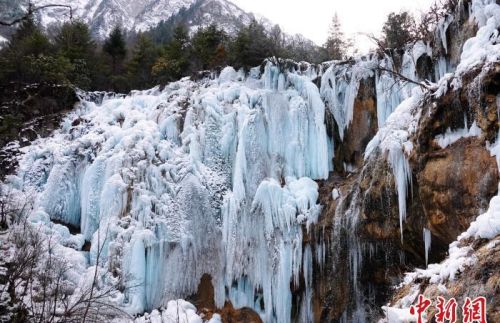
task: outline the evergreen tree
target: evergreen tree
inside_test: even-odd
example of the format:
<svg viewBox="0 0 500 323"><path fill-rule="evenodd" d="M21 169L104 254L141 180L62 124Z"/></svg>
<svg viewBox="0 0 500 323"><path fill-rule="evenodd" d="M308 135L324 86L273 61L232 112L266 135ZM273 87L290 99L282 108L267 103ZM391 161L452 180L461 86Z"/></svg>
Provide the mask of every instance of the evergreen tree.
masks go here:
<svg viewBox="0 0 500 323"><path fill-rule="evenodd" d="M189 44L190 40L189 37L188 32L184 26L178 25L174 30L173 36L171 41L167 45L165 49L167 55L169 59L173 59L181 61L182 59L182 66L186 69L188 62L189 64L187 57L189 53Z"/></svg>
<svg viewBox="0 0 500 323"><path fill-rule="evenodd" d="M193 67L196 69L208 69L216 67L223 59L224 43L226 39L226 35L224 31L218 28L214 24L204 28L199 29L194 35L192 39L192 55L194 60L198 62L197 66Z"/></svg>
<svg viewBox="0 0 500 323"><path fill-rule="evenodd" d="M61 67L68 65L64 62L58 63L51 59L47 59L54 51L49 39L35 23L32 19L26 19L19 27L13 35L7 47L3 49L0 55L0 82L34 83L47 82L57 82L58 76L65 80L64 73L61 74Z"/></svg>
<svg viewBox="0 0 500 323"><path fill-rule="evenodd" d="M384 45L389 48L398 49L403 48L406 44L410 42L414 39L413 34L413 30L415 25L415 21L409 12L402 12L398 14L393 12L389 14L386 22L385 22L382 30L384 39Z"/></svg>
<svg viewBox="0 0 500 323"><path fill-rule="evenodd" d="M150 87L153 85L152 68L158 57L158 50L149 37L145 34L140 34L132 51L131 59L127 65L127 76L130 86L134 89L138 89Z"/></svg>
<svg viewBox="0 0 500 323"><path fill-rule="evenodd" d="M35 56L46 55L52 51L52 46L48 38L34 21L31 17L23 22L12 36L8 47L11 52L19 57L31 55Z"/></svg>
<svg viewBox="0 0 500 323"><path fill-rule="evenodd" d="M112 61L112 73L117 75L120 71L127 52L126 47L126 43L122 29L117 25L112 31L109 36L105 41L103 47L103 51L111 57Z"/></svg>
<svg viewBox="0 0 500 323"><path fill-rule="evenodd" d="M88 26L83 21L73 21L64 23L55 38L55 43L56 47L61 54L72 61L83 59L87 60L93 57L95 45L91 37Z"/></svg>
<svg viewBox="0 0 500 323"><path fill-rule="evenodd" d="M68 72L69 80L75 85L84 89L90 89L91 87L93 75L99 72L94 68L95 58L95 45L91 37L88 26L83 21L71 21L63 24L59 32L55 38L55 44L59 55L69 60L73 67Z"/></svg>
<svg viewBox="0 0 500 323"><path fill-rule="evenodd" d="M155 77L157 82L164 83L171 81L177 80L186 75L189 68L189 62L188 58L190 54L189 38L187 30L182 26L180 25L175 28L172 39L167 45L164 50L164 52L156 61L152 69L153 74Z"/></svg>
<svg viewBox="0 0 500 323"><path fill-rule="evenodd" d="M329 35L326 42L325 47L328 53L329 59L337 60L341 60L345 58L348 50L351 46L350 42L346 40L343 31L342 32L340 21L338 17L337 13L335 13L332 19L329 31Z"/></svg>
<svg viewBox="0 0 500 323"><path fill-rule="evenodd" d="M247 26L242 28L238 33L232 45L231 52L232 50L232 64L237 67L241 66L247 68L256 66L262 63L264 59L272 56L272 42L266 33L263 25L258 23L255 19Z"/></svg>

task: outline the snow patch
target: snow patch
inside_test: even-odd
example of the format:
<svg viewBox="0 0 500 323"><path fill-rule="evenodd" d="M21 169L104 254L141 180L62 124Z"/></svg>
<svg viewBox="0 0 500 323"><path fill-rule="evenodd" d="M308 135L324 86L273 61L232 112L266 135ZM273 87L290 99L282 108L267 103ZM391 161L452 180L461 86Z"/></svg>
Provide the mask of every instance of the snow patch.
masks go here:
<svg viewBox="0 0 500 323"><path fill-rule="evenodd" d="M441 148L445 148L456 142L462 138L477 137L481 136L482 131L477 125L475 120L468 130L466 126L463 128L454 130L452 131L449 127L443 135L437 135L435 139ZM465 119L463 124L467 125L467 120Z"/></svg>

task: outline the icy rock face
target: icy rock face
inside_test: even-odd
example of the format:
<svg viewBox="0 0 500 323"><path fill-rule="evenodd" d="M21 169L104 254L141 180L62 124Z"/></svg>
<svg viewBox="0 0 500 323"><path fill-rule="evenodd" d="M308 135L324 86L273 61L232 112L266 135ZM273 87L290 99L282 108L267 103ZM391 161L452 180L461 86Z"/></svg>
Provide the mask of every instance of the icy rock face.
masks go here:
<svg viewBox="0 0 500 323"><path fill-rule="evenodd" d="M422 220L426 220L426 215L415 201L419 198L432 203L424 203L424 210L428 210L428 204L439 207L441 199L428 199L423 196L419 169L412 170L411 164L421 168L423 163L431 163L423 156L430 151L440 153L435 159L442 159L443 151L452 151L457 162L444 164L438 168L436 174L441 174L453 164L463 168L469 178L478 173L481 179L487 178L487 189L467 192L458 199L489 200L496 190L491 191L489 179L498 181L496 169L485 176L484 165L480 171L468 166L457 147L462 146L482 145L480 151L489 157L483 139L486 135L495 143L496 136L491 136L492 127L489 122L497 123L497 110L494 106L487 123L469 111L478 111L485 115L496 99L496 91L493 98L483 90L473 91L477 87L485 88L498 57L498 25L497 15L498 5L488 1L472 1L470 21L479 28L477 35L466 41L461 59L452 66L449 55L442 54L425 44L419 43L405 52L399 73L413 81L419 83L418 61L431 56L435 69L442 69L436 84L425 82L422 87L430 89L424 93L413 82L399 83L391 80L392 74L379 68L392 69L393 62L389 56L379 61L376 79L379 126L378 133L366 147L364 167L358 173L359 182L337 202L335 215L336 221L332 236L336 252L334 257L340 259L341 265L333 268L333 273L329 275L343 295L335 298L332 307L339 306L346 310L339 314L337 310L328 308L334 320L363 322L369 321L374 309L369 305L381 301L377 294L385 288L380 285L373 288L372 281L360 281L365 277L392 276L391 269L415 261L406 246L418 246L421 251L420 263L425 266L425 258L436 259L435 251L445 240L437 234L435 226L428 226L433 235L422 234ZM322 94L340 130L349 128L352 105L344 99L349 97L347 88L357 86L345 63L336 63L323 75ZM469 112L465 125L459 129L464 112L445 108L458 105L451 99L469 92L475 93L467 97L462 104ZM392 204L393 195L397 204L387 207L392 213L377 217L375 208ZM399 214L399 225L378 226L377 220L397 219ZM464 213L467 219L475 218L480 208L475 205ZM430 125L444 118L446 122L440 124L440 130L429 131ZM451 241L455 240L457 234L446 221L443 226L445 232L455 234ZM462 185L446 185L446 190L461 192ZM456 213L441 207L446 217ZM498 145L491 146L491 152L497 154ZM448 98L444 96L451 87L454 91ZM390 241L398 246L383 245L384 241ZM449 41L445 46L449 48L457 46ZM487 94L488 104L480 102ZM451 18L439 22L451 24ZM472 165L480 164L476 156ZM488 219L485 223L495 224L494 220ZM395 93L384 89L397 88ZM386 191L379 191L380 182ZM392 175L382 168L387 166ZM450 124L455 130L446 130ZM407 212L411 212L411 218L407 219ZM403 225L405 229L405 236L403 241ZM411 319L403 316L402 321ZM426 133L433 133L430 139ZM453 148L444 149L448 144ZM347 73L339 73L343 68ZM458 123L450 122L458 118ZM492 230L491 235L495 235L496 231ZM477 51L468 50L477 47ZM487 54L484 48L490 48ZM434 144L427 145L426 140ZM492 158L488 158L489 167ZM411 182L416 177L417 183Z"/></svg>
<svg viewBox="0 0 500 323"><path fill-rule="evenodd" d="M81 105L65 119L62 127L51 138L39 140L25 150L17 174L9 178L10 185L17 190L31 193L36 201L31 222L49 226L49 218L80 228L82 237L91 242L89 264L109 269L108 283L113 283L115 277L123 277L128 288L115 300L130 313L139 313L166 305L167 301L194 294L203 274L210 274L214 285L216 305L220 307L229 299L237 307L247 306L255 309L267 321L290 321L292 305L291 285L298 287L305 274L304 317L311 317L312 256L310 247L303 245L303 231L316 222L321 209L317 203L318 187L314 179L327 179L331 159L323 117L325 108L317 87L305 76L291 72L283 73L269 63L262 78L248 77L229 67L224 70L220 79L193 82L186 79L171 84L161 91L157 88L124 96L103 96L93 102L95 95L83 96Z"/></svg>
<svg viewBox="0 0 500 323"><path fill-rule="evenodd" d="M325 108L333 114L341 132L348 128L353 118L353 106L362 79L375 76L378 60L374 57L363 57L349 66L333 65L325 71L310 65L283 69L268 62L263 72L253 68L249 76L230 67L224 69L218 79L195 82L186 79L170 84L163 90L136 91L127 96L98 93L83 94L80 106L65 119L62 126L51 138L39 140L25 150L17 174L9 178L12 187L32 194L36 202L31 222L50 225L50 218L79 228L83 239L91 242L88 265L101 267L108 272L108 284L115 284L117 278L124 278L127 289L115 301L131 313L140 313L164 306L169 300L188 297L197 291L199 281L204 274L210 275L214 288L215 305L222 307L227 299L236 307L250 307L260 314L264 321L289 322L295 301L300 300L298 315L305 321L312 321L312 266L322 260L325 246L309 246L302 235L317 221L319 214L317 179L327 179L332 168L333 146L325 128ZM399 98L386 111L385 130L379 132L372 145L391 151L394 171L401 182L401 196L405 196L408 168L402 153L409 135L407 125L421 96L416 91L398 108L394 118L388 116ZM362 262L357 241L354 237L349 249L354 283ZM312 80L322 74L322 84L319 90ZM410 86L394 79L402 93ZM415 77L415 67L408 66L408 77ZM395 96L389 91L379 95L390 98ZM357 222L353 213L351 226Z"/></svg>
<svg viewBox="0 0 500 323"><path fill-rule="evenodd" d="M408 186L411 182L412 178L410 165L407 157L413 148L410 136L415 133L420 115L419 107L424 103L424 96L421 90L417 86L414 90L413 95L401 103L393 114L390 115L385 126L380 130L367 146L365 153L365 159L370 158L378 148L382 153L387 155L387 160L393 172L395 182L398 195L399 216L400 222L401 238L403 241L403 222L406 218L406 200L408 192Z"/></svg>
<svg viewBox="0 0 500 323"><path fill-rule="evenodd" d="M312 321L317 268L327 267L321 262L337 250L333 272L348 284L337 320L366 322L372 315L368 304L374 304L376 291L362 279L364 267L369 266L385 249L386 245L367 243L360 238L363 192L359 188L345 194L327 194L338 203L331 237L313 238L321 208L318 204L318 185L314 180L327 179L332 168L334 145L343 143L356 115L354 107L362 82L370 79L376 97L377 133L365 148L365 167L373 160L383 160L394 176L385 176L387 187L395 183L401 237L412 173L408 157L413 151L412 139L422 118L421 111L432 98L419 90L418 60L432 56L441 71L441 58L433 54L428 45L420 42L406 49L397 72L410 81L406 82L390 71L396 66L391 57L370 55L347 62L330 62L318 67L305 64L267 64L264 69L255 68L247 75L230 67L223 70L218 79L195 82L185 79L171 84L162 90L156 88L124 96L99 93L82 94L82 102L64 121L62 126L51 138L38 140L24 150L17 174L8 178L10 187L34 198L35 205L29 220L47 230L59 232L61 246L70 246L78 255L78 269L85 254L87 269L79 271L72 277L75 284L84 284L96 265L107 284L116 284L122 278L126 286L114 301L131 314L163 308L179 311L179 306L168 302L195 294L202 275L210 276L214 291L215 305L220 308L228 299L234 307L251 307L267 322ZM477 36L464 47L463 65L436 84L428 85L437 99L445 95L450 85L460 87L461 71L482 63L492 63L497 56L498 5L488 4L472 9L480 28ZM432 140L453 146L457 138L483 136L476 126L464 125L463 132L432 134ZM324 116L329 113L335 123L337 132L328 137ZM78 227L81 234L73 235L52 220ZM484 45L493 51L475 56L474 49ZM90 253L80 251L85 240L91 243ZM193 309L185 303L181 310L193 314ZM150 317L157 321L161 312L152 312ZM432 249L439 243L433 232ZM498 144L489 148L498 156ZM320 89L311 80L321 79ZM364 167L366 178L373 168ZM383 237L385 231L373 229Z"/></svg>

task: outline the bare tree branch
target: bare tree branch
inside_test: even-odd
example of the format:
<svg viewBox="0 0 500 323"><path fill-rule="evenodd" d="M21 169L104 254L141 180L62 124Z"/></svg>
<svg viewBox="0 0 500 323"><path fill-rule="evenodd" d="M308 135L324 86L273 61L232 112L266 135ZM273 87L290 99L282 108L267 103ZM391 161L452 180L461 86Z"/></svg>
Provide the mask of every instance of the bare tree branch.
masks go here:
<svg viewBox="0 0 500 323"><path fill-rule="evenodd" d="M0 20L0 25L3 26L12 26L21 22L27 20L32 17L35 12L48 8L55 7L59 7L66 8L69 10L70 16L70 20L74 19L73 18L73 10L71 6L70 5L56 4L49 4L41 6L36 6L29 2L28 7L28 9L25 15L13 20L14 21L8 22Z"/></svg>
<svg viewBox="0 0 500 323"><path fill-rule="evenodd" d="M419 86L426 90L429 90L429 87L424 83L415 81L393 70L388 69L383 67L378 66L376 69L380 71L387 72L400 79L405 82L411 83Z"/></svg>
<svg viewBox="0 0 500 323"><path fill-rule="evenodd" d="M368 38L377 45L378 48L383 52L387 51L386 50L386 47L382 39L377 38L374 34L370 33L360 33L360 34L365 36Z"/></svg>

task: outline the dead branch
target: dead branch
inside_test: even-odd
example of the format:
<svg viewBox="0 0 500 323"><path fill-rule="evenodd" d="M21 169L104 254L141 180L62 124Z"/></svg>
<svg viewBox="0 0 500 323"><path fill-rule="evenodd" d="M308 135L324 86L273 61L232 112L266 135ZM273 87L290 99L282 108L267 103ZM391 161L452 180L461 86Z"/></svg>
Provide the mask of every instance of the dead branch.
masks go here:
<svg viewBox="0 0 500 323"><path fill-rule="evenodd" d="M360 34L365 36L370 40L377 45L377 46L383 53L386 52L386 47L383 41L375 36L374 34L370 33L360 33Z"/></svg>
<svg viewBox="0 0 500 323"><path fill-rule="evenodd" d="M382 67L379 66L376 68L378 71L387 72L400 79L405 82L411 83L417 85L426 90L429 90L429 88L426 84L412 80L397 72L393 70L392 70Z"/></svg>
<svg viewBox="0 0 500 323"><path fill-rule="evenodd" d="M49 4L41 6L36 6L29 2L28 5L28 9L25 15L14 20L10 22L0 21L0 25L3 26L12 26L29 19L33 16L34 13L41 10L52 7L58 7L67 8L69 11L71 21L73 18L73 9L70 5L56 4Z"/></svg>

